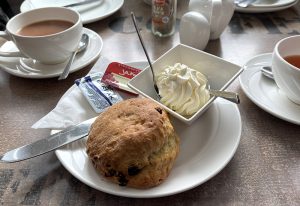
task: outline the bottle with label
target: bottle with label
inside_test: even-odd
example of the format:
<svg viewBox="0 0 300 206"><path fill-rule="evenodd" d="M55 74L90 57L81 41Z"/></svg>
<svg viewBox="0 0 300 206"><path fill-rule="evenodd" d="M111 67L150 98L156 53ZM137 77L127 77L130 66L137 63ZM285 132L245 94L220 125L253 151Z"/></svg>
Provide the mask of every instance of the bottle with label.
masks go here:
<svg viewBox="0 0 300 206"><path fill-rule="evenodd" d="M153 34L158 36L160 37L164 37L172 35L175 31L176 17L177 4L177 0L152 0L152 30Z"/></svg>

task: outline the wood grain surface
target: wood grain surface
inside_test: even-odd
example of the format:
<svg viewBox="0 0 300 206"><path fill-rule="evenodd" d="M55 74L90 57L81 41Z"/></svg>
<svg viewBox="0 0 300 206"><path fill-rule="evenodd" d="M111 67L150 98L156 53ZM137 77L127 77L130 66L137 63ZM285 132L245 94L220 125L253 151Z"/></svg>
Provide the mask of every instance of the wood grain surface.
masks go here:
<svg viewBox="0 0 300 206"><path fill-rule="evenodd" d="M166 197L149 199L137 199L114 196L91 188L73 177L61 164L53 152L42 156L21 162L10 164L0 163L0 205L155 205L300 205L300 126L279 119L267 113L255 105L244 93L241 88L238 79L228 89L240 93L241 103L238 107L240 111L242 120L242 131L240 144L233 158L221 172L211 179L198 187L182 193ZM65 81L59 81L55 78L41 80L20 78L0 70L0 154L12 149L32 142L48 135L50 131L46 129L35 130L30 128L34 123L53 109L63 94L74 84L74 80L87 74L93 65L93 63L79 71L72 74ZM253 14L235 13L230 23L219 39L209 42L205 51L242 66L255 55L271 52L277 41L287 36L300 34L300 5L285 10L271 13ZM84 26L100 34L103 39L104 45L101 55L115 61L123 62L146 61L143 51L133 27L130 17L130 12L134 11L140 26L151 59L154 60L179 42L178 28L181 16L187 11L188 0L180 0L178 4L177 25L177 32L170 38L158 38L152 35L150 28L150 20L151 7L142 1L125 0L125 4L119 11L105 19ZM9 1L15 14L19 12L20 0Z"/></svg>

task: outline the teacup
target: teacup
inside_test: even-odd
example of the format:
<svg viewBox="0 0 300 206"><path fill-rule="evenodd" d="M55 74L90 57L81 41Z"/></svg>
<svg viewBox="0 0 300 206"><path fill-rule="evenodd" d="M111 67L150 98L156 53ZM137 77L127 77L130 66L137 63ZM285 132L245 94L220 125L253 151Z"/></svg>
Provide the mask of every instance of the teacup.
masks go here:
<svg viewBox="0 0 300 206"><path fill-rule="evenodd" d="M278 42L275 47L272 56L272 69L274 76L275 81L277 85L284 94L292 101L297 104L300 104L300 64L299 66L300 60L300 34L295 36L291 36L283 39Z"/></svg>
<svg viewBox="0 0 300 206"><path fill-rule="evenodd" d="M83 28L80 16L80 14L74 10L60 7L49 7L45 8L35 9L27 12L21 13L10 19L6 26L6 31L0 31L0 37L13 41L19 50L19 52L0 52L0 56L4 56L8 57L15 56L23 56L31 58L45 64L55 64L64 62L70 57L72 52L75 51L79 43L82 33Z"/></svg>

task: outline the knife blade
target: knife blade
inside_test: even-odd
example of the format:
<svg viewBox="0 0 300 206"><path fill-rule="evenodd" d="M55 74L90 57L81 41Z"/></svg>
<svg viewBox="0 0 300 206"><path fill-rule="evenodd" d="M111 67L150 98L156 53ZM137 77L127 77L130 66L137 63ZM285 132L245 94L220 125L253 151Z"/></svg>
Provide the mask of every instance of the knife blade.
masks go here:
<svg viewBox="0 0 300 206"><path fill-rule="evenodd" d="M249 6L256 1L258 0L238 0L236 1L235 2L235 3L238 7L245 8Z"/></svg>
<svg viewBox="0 0 300 206"><path fill-rule="evenodd" d="M89 132L91 125L95 121L96 117L95 117L78 124L79 125L69 127L64 130L32 143L12 150L0 156L0 162L12 163L28 159L47 153L65 145L80 139L87 136Z"/></svg>
<svg viewBox="0 0 300 206"><path fill-rule="evenodd" d="M96 2L102 3L103 0L84 0L86 1L77 2L79 3L74 3L62 6L65 7L73 7L82 5L91 3Z"/></svg>
<svg viewBox="0 0 300 206"><path fill-rule="evenodd" d="M84 0L77 2L63 5L59 4L60 6L68 8L74 7L82 5L89 4L94 2L98 2L99 4L101 3L102 5L103 1L104 0ZM60 3L55 1L53 2L48 2L51 4L47 5L49 4L46 5L42 4L42 5L38 3L37 5L36 1L28 0L29 5L31 9L39 8L47 6L58 6L55 4Z"/></svg>

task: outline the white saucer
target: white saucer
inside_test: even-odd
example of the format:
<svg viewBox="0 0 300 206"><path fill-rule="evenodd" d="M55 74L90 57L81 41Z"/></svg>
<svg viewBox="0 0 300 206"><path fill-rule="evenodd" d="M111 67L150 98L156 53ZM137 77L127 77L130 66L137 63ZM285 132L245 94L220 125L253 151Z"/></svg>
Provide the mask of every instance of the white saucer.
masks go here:
<svg viewBox="0 0 300 206"><path fill-rule="evenodd" d="M188 126L175 118L173 124L180 138L180 153L169 176L161 185L148 189L137 189L126 187L121 187L106 180L99 174L93 166L86 153L85 139L79 140L55 151L58 158L65 168L75 177L84 183L95 189L111 194L127 197L144 198L161 197L176 194L193 188L207 181L221 171L229 162L233 156L238 146L240 139L242 123L238 107L234 104L222 99L218 98L210 108L198 119L192 125ZM149 65L145 62L135 62L131 63L125 63L131 66L142 69ZM90 107L87 102L85 107L88 111ZM66 96L70 91L68 90L62 98L67 98Z"/></svg>
<svg viewBox="0 0 300 206"><path fill-rule="evenodd" d="M66 65L67 61L63 63L59 64L51 65L47 65L39 63L34 60L25 58L5 57L0 57L0 68L9 73L16 76L26 78L35 78L39 79L44 78L50 78L59 76ZM90 38L90 41L86 50L76 55L73 63L70 69L70 73L77 71L82 68L86 66L97 58L98 58L103 47L103 43L102 39L98 34L91 30L84 28L83 32L87 34ZM2 51L11 51L16 50L15 46L11 41L4 43L0 49Z"/></svg>
<svg viewBox="0 0 300 206"><path fill-rule="evenodd" d="M300 125L300 105L295 104L286 97L277 86L274 81L266 77L262 74L260 70L263 65L271 65L271 61L272 53L267 53L256 56L250 60L245 64L243 73L241 74L239 78L241 86L246 95L258 106L267 112L279 118L292 123Z"/></svg>
<svg viewBox="0 0 300 206"><path fill-rule="evenodd" d="M298 0L259 0L248 6L250 7L242 8L237 6L235 7L235 11L239 12L248 13L257 13L272 12L286 9L291 7L297 4Z"/></svg>
<svg viewBox="0 0 300 206"><path fill-rule="evenodd" d="M75 7L72 8L76 10L81 14L82 21L84 25L85 24L97 21L103 19L108 16L111 15L117 11L123 6L124 2L124 0L104 0L100 1L98 2L90 3L88 4ZM56 0L57 1L45 0L39 0L36 5L32 5L30 1L31 0L26 0L21 4L20 11L23 12L28 11L37 8L52 6L62 6L63 4ZM67 2L66 0L62 2Z"/></svg>

